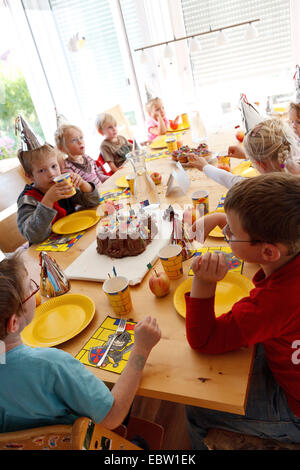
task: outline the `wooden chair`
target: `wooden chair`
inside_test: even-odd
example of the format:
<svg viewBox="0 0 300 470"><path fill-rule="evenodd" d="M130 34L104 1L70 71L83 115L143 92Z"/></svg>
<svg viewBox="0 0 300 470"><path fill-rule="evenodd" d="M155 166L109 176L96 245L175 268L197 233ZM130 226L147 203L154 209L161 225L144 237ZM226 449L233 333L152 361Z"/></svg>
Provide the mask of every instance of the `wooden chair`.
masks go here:
<svg viewBox="0 0 300 470"><path fill-rule="evenodd" d="M28 181L21 166L19 164L17 167L0 174L0 249L5 253L12 252L25 243L26 239L21 234L17 226L17 207L16 202L19 195Z"/></svg>
<svg viewBox="0 0 300 470"><path fill-rule="evenodd" d="M204 441L209 450L300 450L300 444L279 442L271 439L265 439L254 436L247 435L220 429L210 429Z"/></svg>
<svg viewBox="0 0 300 470"><path fill-rule="evenodd" d="M115 106L105 111L105 113L111 114L115 119L117 123L118 127L118 133L123 136L127 139L133 139L133 134L129 124L120 106L121 105L115 105Z"/></svg>
<svg viewBox="0 0 300 470"><path fill-rule="evenodd" d="M102 450L106 449L113 450L141 450L139 447L133 444L125 438L113 431L108 430L99 424L93 423L89 418L81 417L76 420L73 425L58 425L48 426L0 434L0 450ZM121 425L119 431L124 435L124 429Z"/></svg>
<svg viewBox="0 0 300 470"><path fill-rule="evenodd" d="M137 417L131 416L127 428L127 439L132 440L136 436L141 436L148 443L150 450L160 450L162 447L164 435L164 428L160 425L151 421Z"/></svg>
<svg viewBox="0 0 300 470"><path fill-rule="evenodd" d="M164 433L164 429L158 424L140 418L130 417L129 421L128 428L122 425L112 431L105 428L100 424L96 424L87 417L81 417L76 420L73 425L57 425L47 426L0 434L0 451L3 450L143 450L129 441L137 435L144 438L149 445L150 449L159 450L161 447Z"/></svg>

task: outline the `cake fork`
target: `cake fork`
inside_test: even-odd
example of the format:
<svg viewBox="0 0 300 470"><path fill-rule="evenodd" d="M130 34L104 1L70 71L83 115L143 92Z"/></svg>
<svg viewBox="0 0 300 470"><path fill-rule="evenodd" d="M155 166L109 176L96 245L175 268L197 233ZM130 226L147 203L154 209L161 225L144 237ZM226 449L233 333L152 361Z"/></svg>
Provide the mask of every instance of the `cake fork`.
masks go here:
<svg viewBox="0 0 300 470"><path fill-rule="evenodd" d="M125 331L126 327L126 319L120 319L116 332L113 335L102 357L98 363L97 364L98 367L100 367L104 361L113 343L117 336Z"/></svg>

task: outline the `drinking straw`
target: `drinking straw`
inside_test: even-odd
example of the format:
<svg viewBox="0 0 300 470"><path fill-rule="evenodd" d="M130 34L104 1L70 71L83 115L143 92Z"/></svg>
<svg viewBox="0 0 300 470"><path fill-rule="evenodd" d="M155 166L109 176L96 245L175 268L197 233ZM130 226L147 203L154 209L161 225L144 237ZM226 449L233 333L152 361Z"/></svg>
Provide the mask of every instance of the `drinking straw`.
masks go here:
<svg viewBox="0 0 300 470"><path fill-rule="evenodd" d="M110 273L108 273L108 277L111 278Z"/></svg>
<svg viewBox="0 0 300 470"><path fill-rule="evenodd" d="M113 272L116 277L117 275L116 270L114 266L113 267Z"/></svg>

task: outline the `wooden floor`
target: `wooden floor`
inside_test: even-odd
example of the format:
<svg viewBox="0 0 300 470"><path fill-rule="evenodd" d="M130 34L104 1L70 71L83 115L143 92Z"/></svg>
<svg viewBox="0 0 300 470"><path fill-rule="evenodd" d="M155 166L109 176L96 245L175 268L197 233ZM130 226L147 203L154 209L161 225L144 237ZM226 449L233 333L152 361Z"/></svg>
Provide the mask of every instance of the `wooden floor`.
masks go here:
<svg viewBox="0 0 300 470"><path fill-rule="evenodd" d="M165 401L136 396L134 400L131 413L134 416L150 420L164 427L164 439L162 449L165 450L187 450L191 449L186 423L185 410L184 405Z"/></svg>

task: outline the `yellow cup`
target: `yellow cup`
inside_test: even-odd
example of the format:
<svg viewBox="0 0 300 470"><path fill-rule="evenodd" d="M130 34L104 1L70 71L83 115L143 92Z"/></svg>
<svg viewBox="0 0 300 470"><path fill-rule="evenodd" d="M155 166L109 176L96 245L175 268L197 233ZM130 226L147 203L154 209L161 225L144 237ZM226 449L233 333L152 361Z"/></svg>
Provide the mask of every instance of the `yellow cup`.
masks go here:
<svg viewBox="0 0 300 470"><path fill-rule="evenodd" d="M209 203L208 192L204 190L200 190L195 192L192 195L193 206L199 210L199 205L200 207L200 213L201 211L201 206L202 206L204 211L204 215L209 213Z"/></svg>
<svg viewBox="0 0 300 470"><path fill-rule="evenodd" d="M124 315L129 313L132 309L132 304L128 279L123 276L117 276L109 279L104 282L103 286L103 290L107 296L112 307L115 313L119 315Z"/></svg>
<svg viewBox="0 0 300 470"><path fill-rule="evenodd" d="M170 280L175 280L181 278L183 274L182 261L182 247L179 245L168 245L159 251L159 256L164 270L168 276Z"/></svg>
<svg viewBox="0 0 300 470"><path fill-rule="evenodd" d="M177 141L177 149L179 149L183 146L183 142L182 135L181 133L178 133L176 137Z"/></svg>
<svg viewBox="0 0 300 470"><path fill-rule="evenodd" d="M166 144L169 152L171 153L176 150L177 150L177 140L175 136L171 136L166 139Z"/></svg>
<svg viewBox="0 0 300 470"><path fill-rule="evenodd" d="M65 181L69 184L71 188L70 189L70 196L72 196L76 194L76 190L73 184L69 173L64 173L54 178L54 181L57 183L64 181Z"/></svg>
<svg viewBox="0 0 300 470"><path fill-rule="evenodd" d="M127 177L126 175L126 179L129 185L130 191L133 196L134 194L134 185L135 175L128 175Z"/></svg>
<svg viewBox="0 0 300 470"><path fill-rule="evenodd" d="M230 157L228 156L220 155L216 158L218 159L218 168L220 168L226 170L226 171L230 171Z"/></svg>
<svg viewBox="0 0 300 470"><path fill-rule="evenodd" d="M189 118L187 113L183 113L182 115L181 113L181 116L183 127L190 127L190 125Z"/></svg>

